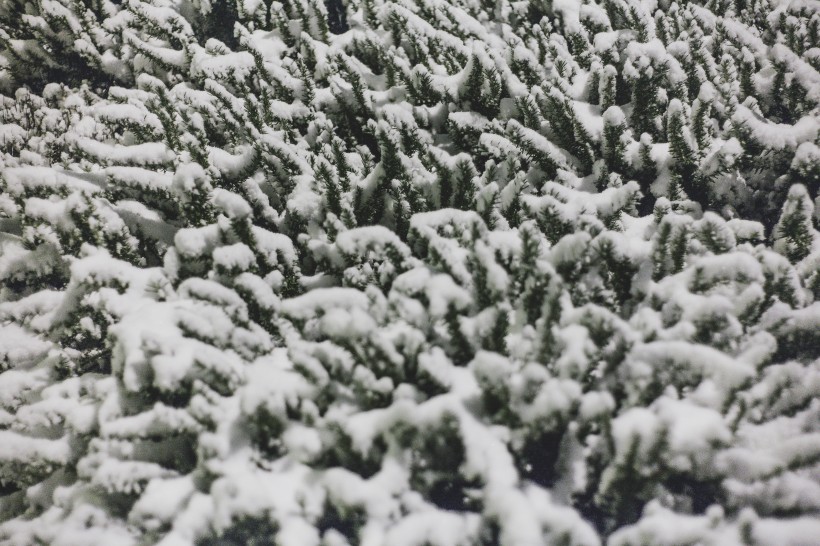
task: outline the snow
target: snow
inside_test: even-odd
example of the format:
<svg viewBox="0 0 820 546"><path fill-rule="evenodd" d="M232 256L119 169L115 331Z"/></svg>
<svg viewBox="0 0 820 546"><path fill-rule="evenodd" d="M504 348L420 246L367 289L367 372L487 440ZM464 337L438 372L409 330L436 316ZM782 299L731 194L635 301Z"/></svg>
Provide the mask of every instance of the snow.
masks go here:
<svg viewBox="0 0 820 546"><path fill-rule="evenodd" d="M648 343L633 351L633 357L638 360L659 365L663 362L683 366L692 371L697 371L712 379L720 385L730 389L741 385L754 374L753 368L744 362L736 360L712 348L679 341L657 341Z"/></svg>
<svg viewBox="0 0 820 546"><path fill-rule="evenodd" d="M202 78L225 79L232 78L238 81L244 80L253 68L255 64L253 57L250 53L244 51L232 53L224 55L212 56L202 50L197 50L192 57L190 68L192 75Z"/></svg>
<svg viewBox="0 0 820 546"><path fill-rule="evenodd" d="M252 297L252 301L257 305L264 309L277 310L281 301L274 293L269 284L256 275L246 272L238 275L234 280L234 288L239 291L247 291Z"/></svg>
<svg viewBox="0 0 820 546"><path fill-rule="evenodd" d="M101 423L101 431L106 437L129 438L143 438L163 435L169 433L179 433L187 431L198 431L199 425L187 412L181 409L168 407L158 403L151 410L134 416L122 417L118 419Z"/></svg>
<svg viewBox="0 0 820 546"><path fill-rule="evenodd" d="M168 173L154 171L137 167L110 166L105 169L110 185L125 185L131 187L156 191L168 190L171 186L172 178Z"/></svg>
<svg viewBox="0 0 820 546"><path fill-rule="evenodd" d="M568 168L567 160L562 150L550 142L547 138L533 130L522 126L516 120L512 119L507 123L508 130L520 134L522 140L547 157L559 168Z"/></svg>
<svg viewBox="0 0 820 546"><path fill-rule="evenodd" d="M396 249L402 256L409 256L409 251L406 246L394 232L382 226L368 226L345 231L339 234L335 241L336 247L343 255L358 256L364 256L366 252L371 250L376 251L388 248Z"/></svg>
<svg viewBox="0 0 820 546"><path fill-rule="evenodd" d="M210 251L216 246L219 233L218 225L210 225L202 228L188 228L179 230L174 237L174 246L183 256L198 257Z"/></svg>
<svg viewBox="0 0 820 546"><path fill-rule="evenodd" d="M732 122L737 125L748 128L755 139L769 148L776 150L788 149L794 150L803 143L816 140L820 134L820 121L817 116L811 115L804 116L792 125L771 123L761 119L745 106L741 104L737 108L732 117Z"/></svg>
<svg viewBox="0 0 820 546"><path fill-rule="evenodd" d="M362 337L375 330L376 324L372 317L367 313L360 309L355 309L348 310L335 308L326 312L322 318L322 331L332 338L343 340L349 340Z"/></svg>
<svg viewBox="0 0 820 546"><path fill-rule="evenodd" d="M83 153L98 160L106 165L117 164L123 164L131 166L157 166L170 164L174 157L174 152L163 143L157 142L129 145L110 145L87 137L67 136L67 141Z"/></svg>
<svg viewBox="0 0 820 546"><path fill-rule="evenodd" d="M15 465L30 463L36 466L51 468L68 463L71 453L71 447L67 439L59 439L53 440L30 437L7 430L0 430L0 460L4 469L0 474L4 481L16 481L15 477L23 477L15 474Z"/></svg>
<svg viewBox="0 0 820 546"><path fill-rule="evenodd" d="M612 425L612 434L616 452L623 458L635 446L641 459L646 458L662 434L662 424L660 420L651 410L644 408L631 408L614 419Z"/></svg>
<svg viewBox="0 0 820 546"><path fill-rule="evenodd" d="M12 168L3 169L3 177L8 191L14 196L22 196L32 192L40 191L44 188L54 188L54 191L62 191L66 193L73 191L78 192L83 191L94 193L98 191L98 187L69 173L64 173L60 171L46 167L32 166Z"/></svg>
<svg viewBox="0 0 820 546"><path fill-rule="evenodd" d="M707 451L716 445L727 444L731 441L731 433L721 414L714 409L701 407L685 402L668 398L661 398L657 404L658 416L670 432L668 436L671 451L676 455L681 454L691 457L695 457Z"/></svg>
<svg viewBox="0 0 820 546"><path fill-rule="evenodd" d="M637 524L623 528L612 535L609 543L615 546L625 546L649 540L654 543L665 544L704 543L723 544L730 546L739 546L743 544L739 533L719 520L713 523L707 516L699 516L681 515L661 506L654 501L647 507L645 516Z"/></svg>
<svg viewBox="0 0 820 546"><path fill-rule="evenodd" d="M474 514L462 515L450 512L435 510L424 512L418 512L405 517L397 524L391 527L384 537L385 543L394 544L398 546L457 546L465 540L476 540L479 534L480 518Z"/></svg>
<svg viewBox="0 0 820 546"><path fill-rule="evenodd" d="M820 391L817 202L819 51L810 44L815 5L808 0L756 4L747 11L646 0L549 1L535 11L525 2L403 0L346 10L347 31L326 33L329 4L244 1L228 28L212 0L81 3L44 1L0 10L0 180L0 544L124 545L150 543L168 546L261 540L292 546L529 544L809 544L817 529ZM671 153L667 123L676 115L687 134L705 120L709 138L682 171ZM609 157L603 131L623 132L624 166ZM465 89L474 67L482 69L481 89ZM423 103L407 87L430 83Z"/></svg>
<svg viewBox="0 0 820 546"><path fill-rule="evenodd" d="M129 522L140 526L150 531L155 531L170 523L174 515L180 512L195 491L195 486L192 479L187 476L160 480L153 480L148 483L145 490L129 515Z"/></svg>
<svg viewBox="0 0 820 546"><path fill-rule="evenodd" d="M326 313L330 310L339 308L344 310L365 309L369 306L366 294L358 290L349 288L322 288L313 290L303 295L282 301L281 309L284 314L295 320L306 320L315 316L320 311Z"/></svg>
<svg viewBox="0 0 820 546"><path fill-rule="evenodd" d="M752 242L764 240L764 226L759 222L735 218L728 220L727 225L733 232L738 241L748 241Z"/></svg>
<svg viewBox="0 0 820 546"><path fill-rule="evenodd" d="M235 270L246 271L255 266L256 261L253 252L248 246L243 243L238 243L228 246L224 246L214 249L213 254L214 264L219 268L229 271Z"/></svg>
<svg viewBox="0 0 820 546"><path fill-rule="evenodd" d="M517 148L510 140L500 135L492 133L482 133L479 139L480 145L485 148L493 154L499 157L506 157L515 153Z"/></svg>
<svg viewBox="0 0 820 546"><path fill-rule="evenodd" d="M572 100L570 103L575 115L583 127L585 131L589 134L593 141L598 140L601 136L603 129L603 120L598 106L576 100Z"/></svg>
<svg viewBox="0 0 820 546"><path fill-rule="evenodd" d="M585 232L578 232L564 237L555 245L550 249L550 258L552 263L557 266L564 264L571 264L577 262L587 247L591 239L590 235Z"/></svg>
<svg viewBox="0 0 820 546"><path fill-rule="evenodd" d="M615 407L615 403L611 395L606 392L587 392L582 396L579 414L583 419L590 421L609 414Z"/></svg>
<svg viewBox="0 0 820 546"><path fill-rule="evenodd" d="M175 475L159 465L154 463L131 461L119 461L109 460L102 463L95 471L91 480L92 484L103 487L110 492L130 494L141 493L145 482Z"/></svg>
<svg viewBox="0 0 820 546"><path fill-rule="evenodd" d="M11 366L18 369L27 367L43 357L51 347L50 343L28 332L16 324L0 324L0 361L5 369Z"/></svg>
<svg viewBox="0 0 820 546"><path fill-rule="evenodd" d="M784 63L790 67L790 72L807 93L807 98L815 102L820 100L820 73L812 66L785 45L781 43L777 43L772 46L770 53L772 60Z"/></svg>
<svg viewBox="0 0 820 546"><path fill-rule="evenodd" d="M611 126L616 127L620 126L624 124L626 119L625 115L620 107L616 106L610 106L603 114L603 119L605 124ZM670 104L670 109L672 108L672 104Z"/></svg>
<svg viewBox="0 0 820 546"><path fill-rule="evenodd" d="M820 531L820 522L812 518L794 518L787 521L767 519L763 519L756 522L753 528L752 535L753 539L761 544L768 546L780 545L787 546L797 546L805 543L806 537L816 537Z"/></svg>
<svg viewBox="0 0 820 546"><path fill-rule="evenodd" d="M158 117L149 111L143 110L132 104L106 104L95 107L95 113L99 118L109 123L116 124L133 124L146 127L151 130L155 135L162 135L164 131L162 124Z"/></svg>

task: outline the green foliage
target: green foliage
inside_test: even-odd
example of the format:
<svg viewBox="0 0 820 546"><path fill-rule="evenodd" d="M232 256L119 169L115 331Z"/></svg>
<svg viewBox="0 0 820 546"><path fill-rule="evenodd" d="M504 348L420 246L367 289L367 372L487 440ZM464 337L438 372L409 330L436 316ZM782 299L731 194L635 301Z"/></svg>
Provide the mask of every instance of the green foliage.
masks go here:
<svg viewBox="0 0 820 546"><path fill-rule="evenodd" d="M812 222L814 206L805 188L800 185L794 185L789 191L787 198L784 204L780 219L775 228L772 236L774 240L774 248L789 259L793 263L800 261L808 255L812 248L816 235Z"/></svg>
<svg viewBox="0 0 820 546"><path fill-rule="evenodd" d="M699 3L659 3L653 14L633 0L601 0L582 3L401 0L214 2L11 0L0 6L0 489L0 543L357 544L361 542L488 544L610 544L713 543L798 535L818 509L807 492L817 480L818 310L820 280L815 206L818 188L817 57L820 17L807 3L715 0Z"/></svg>

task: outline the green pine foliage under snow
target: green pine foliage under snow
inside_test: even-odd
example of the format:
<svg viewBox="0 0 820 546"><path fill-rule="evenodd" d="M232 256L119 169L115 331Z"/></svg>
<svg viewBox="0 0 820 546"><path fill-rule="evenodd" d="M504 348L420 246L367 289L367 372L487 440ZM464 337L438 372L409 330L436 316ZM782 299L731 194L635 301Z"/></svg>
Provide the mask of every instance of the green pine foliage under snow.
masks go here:
<svg viewBox="0 0 820 546"><path fill-rule="evenodd" d="M820 4L814 0L347 0L327 6L320 0L3 0L0 11L0 545L279 545L286 546L809 545L820 538L820 135Z"/></svg>

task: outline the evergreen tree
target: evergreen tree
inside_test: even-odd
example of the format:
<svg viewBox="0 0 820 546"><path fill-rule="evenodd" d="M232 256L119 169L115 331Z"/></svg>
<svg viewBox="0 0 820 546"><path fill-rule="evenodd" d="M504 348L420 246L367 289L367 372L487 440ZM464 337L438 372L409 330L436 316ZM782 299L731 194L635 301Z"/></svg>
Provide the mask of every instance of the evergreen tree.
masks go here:
<svg viewBox="0 0 820 546"><path fill-rule="evenodd" d="M812 3L753 0L530 2L443 0L187 0L8 0L0 5L0 544L113 545L117 544L452 545L810 544L820 533L818 523L820 351L820 251L817 240L820 12Z"/></svg>
<svg viewBox="0 0 820 546"><path fill-rule="evenodd" d="M793 185L790 190L783 206L782 213L772 235L774 242L774 249L789 259L793 263L802 260L811 252L816 236L812 221L814 206L804 186L800 185Z"/></svg>

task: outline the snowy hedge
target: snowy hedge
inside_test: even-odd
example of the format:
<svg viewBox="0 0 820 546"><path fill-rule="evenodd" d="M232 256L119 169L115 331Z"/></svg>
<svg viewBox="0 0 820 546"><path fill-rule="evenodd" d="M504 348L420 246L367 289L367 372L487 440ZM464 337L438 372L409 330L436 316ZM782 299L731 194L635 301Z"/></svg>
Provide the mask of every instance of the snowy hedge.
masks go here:
<svg viewBox="0 0 820 546"><path fill-rule="evenodd" d="M0 12L0 545L99 545L466 546L599 545L808 545L820 536L820 6L814 0L522 0L282 0L5 0Z"/></svg>

